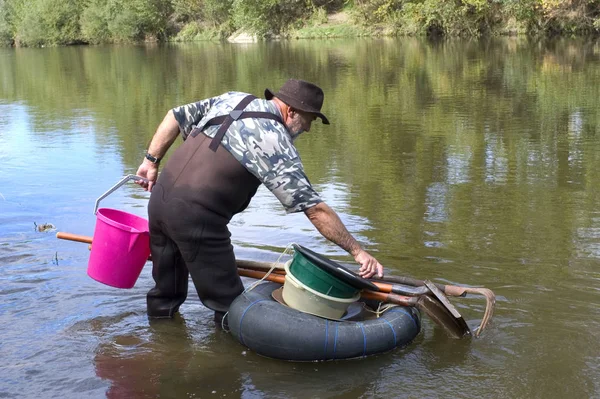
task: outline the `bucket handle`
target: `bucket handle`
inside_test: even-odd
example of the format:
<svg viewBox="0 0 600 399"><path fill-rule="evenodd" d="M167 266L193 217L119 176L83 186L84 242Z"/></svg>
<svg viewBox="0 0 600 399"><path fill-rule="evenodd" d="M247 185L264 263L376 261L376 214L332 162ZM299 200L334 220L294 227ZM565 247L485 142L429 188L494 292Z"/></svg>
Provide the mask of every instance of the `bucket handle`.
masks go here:
<svg viewBox="0 0 600 399"><path fill-rule="evenodd" d="M94 215L96 215L99 205L100 201L105 198L124 184L130 180L139 181L143 181L147 183L148 183L148 179L135 175L131 174L124 177L117 183L107 191L98 198L95 203L94 210Z"/></svg>

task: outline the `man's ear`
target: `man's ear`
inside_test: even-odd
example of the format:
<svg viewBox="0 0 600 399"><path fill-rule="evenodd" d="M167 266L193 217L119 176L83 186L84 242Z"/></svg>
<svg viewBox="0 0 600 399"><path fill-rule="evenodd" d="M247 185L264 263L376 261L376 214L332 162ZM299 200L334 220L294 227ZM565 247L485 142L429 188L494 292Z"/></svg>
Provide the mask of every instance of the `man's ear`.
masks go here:
<svg viewBox="0 0 600 399"><path fill-rule="evenodd" d="M283 118L286 124L293 116L292 112L292 108L286 104L285 103L283 109L282 107Z"/></svg>

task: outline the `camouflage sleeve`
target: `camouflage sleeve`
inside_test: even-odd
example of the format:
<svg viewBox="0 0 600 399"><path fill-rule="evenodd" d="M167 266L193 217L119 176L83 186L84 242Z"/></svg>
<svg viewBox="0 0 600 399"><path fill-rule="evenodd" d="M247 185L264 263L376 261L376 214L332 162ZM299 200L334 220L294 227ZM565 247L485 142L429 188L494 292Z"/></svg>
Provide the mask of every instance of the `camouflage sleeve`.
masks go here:
<svg viewBox="0 0 600 399"><path fill-rule="evenodd" d="M183 140L187 138L189 134L213 105L216 98L211 98L176 107L172 109L174 115L179 125Z"/></svg>
<svg viewBox="0 0 600 399"><path fill-rule="evenodd" d="M250 171L277 197L288 213L299 212L303 211L323 201L311 185L306 175L300 158L295 148L289 140L282 140L282 135L275 130L268 130L268 126L272 126L271 122L262 121L264 130L260 137L250 135L246 135L247 139L246 145L238 145L235 138L231 137L229 143L234 154L238 152L242 163Z"/></svg>
<svg viewBox="0 0 600 399"><path fill-rule="evenodd" d="M272 176L265 176L263 182L268 189L275 195L285 208L287 213L301 212L318 204L322 201L318 193L314 190L305 174L300 158L281 160Z"/></svg>

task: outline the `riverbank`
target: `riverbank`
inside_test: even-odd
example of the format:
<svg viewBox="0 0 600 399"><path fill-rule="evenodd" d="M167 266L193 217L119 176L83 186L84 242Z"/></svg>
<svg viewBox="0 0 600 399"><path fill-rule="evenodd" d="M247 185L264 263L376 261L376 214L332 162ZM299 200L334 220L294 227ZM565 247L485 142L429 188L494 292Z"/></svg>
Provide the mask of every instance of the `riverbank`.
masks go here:
<svg viewBox="0 0 600 399"><path fill-rule="evenodd" d="M378 36L395 36L393 31L384 27L364 27L353 24L350 15L346 12L341 12L330 14L324 14L318 18L314 18L311 22L303 26L282 34L269 37L265 39L316 39L339 38L367 37ZM239 43L256 42L264 38L246 31L240 30L232 34L225 39L230 42ZM178 36L173 41L190 41L213 40L219 40L224 39L215 32L207 34L207 32L200 32L194 37Z"/></svg>
<svg viewBox="0 0 600 399"><path fill-rule="evenodd" d="M313 23L291 32L288 37L300 39L305 38L329 38L373 36L390 35L394 34L393 30L374 26L366 27L354 24L348 12L341 11L333 14L326 15L320 19L316 19Z"/></svg>
<svg viewBox="0 0 600 399"><path fill-rule="evenodd" d="M222 40L241 34L254 41L278 38L311 38L389 36L423 36L476 37L506 35L561 36L595 35L600 33L600 9L589 2L561 2L546 0L531 2L498 2L475 0L448 2L441 0L360 0L349 2L342 0L282 0L275 2L264 0L100 0L88 3L72 0L0 0L0 44L18 47L27 46L34 47L79 44L126 43L211 40Z"/></svg>
<svg viewBox="0 0 600 399"><path fill-rule="evenodd" d="M186 26L174 37L168 40L178 42L201 41L217 41L224 40L236 43L256 42L261 40L314 39L343 38L385 36L396 36L397 34L391 26L379 25L364 26L356 23L351 12L343 11L333 13L319 12L313 14L312 18L301 25L280 33L261 35L242 29L236 31L230 34L226 31L222 31L216 28L207 28L195 23Z"/></svg>

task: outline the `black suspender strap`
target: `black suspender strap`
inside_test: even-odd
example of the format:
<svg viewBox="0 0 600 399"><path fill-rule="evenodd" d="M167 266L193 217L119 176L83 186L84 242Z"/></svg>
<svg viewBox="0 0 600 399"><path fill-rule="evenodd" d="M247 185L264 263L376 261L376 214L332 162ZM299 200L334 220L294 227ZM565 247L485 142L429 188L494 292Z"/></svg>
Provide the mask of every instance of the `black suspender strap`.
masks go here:
<svg viewBox="0 0 600 399"><path fill-rule="evenodd" d="M245 107L257 97L252 95L248 95L240 101L234 109L225 119L218 130L211 142L209 148L214 152L216 152L227 130L232 123L240 117Z"/></svg>
<svg viewBox="0 0 600 399"><path fill-rule="evenodd" d="M255 99L258 98L252 95L248 95L242 99L230 113L231 114L218 116L211 119L201 126L198 126L189 134L193 137L195 137L208 126L221 125L211 142L209 147L212 151L216 151L230 125L235 121L240 119L251 118L271 119L283 124L285 124L279 116L268 112L257 112L253 111L243 112L247 105Z"/></svg>
<svg viewBox="0 0 600 399"><path fill-rule="evenodd" d="M280 117L274 114L267 112L249 111L245 111L236 119L253 118L270 119L274 120L283 124L283 122ZM222 115L213 118L206 122L202 127L198 126L195 128L201 131L210 126L223 124L229 115ZM198 134L196 133L194 136Z"/></svg>

